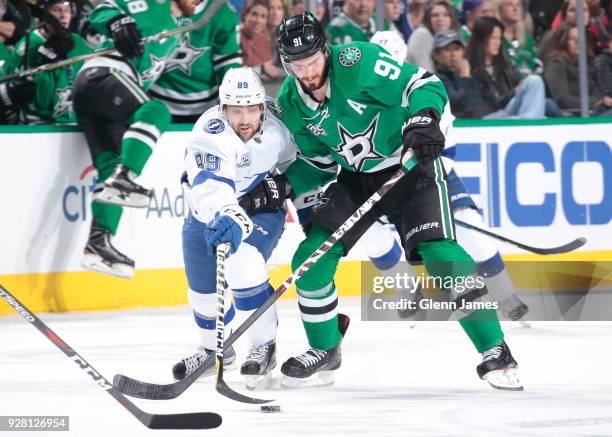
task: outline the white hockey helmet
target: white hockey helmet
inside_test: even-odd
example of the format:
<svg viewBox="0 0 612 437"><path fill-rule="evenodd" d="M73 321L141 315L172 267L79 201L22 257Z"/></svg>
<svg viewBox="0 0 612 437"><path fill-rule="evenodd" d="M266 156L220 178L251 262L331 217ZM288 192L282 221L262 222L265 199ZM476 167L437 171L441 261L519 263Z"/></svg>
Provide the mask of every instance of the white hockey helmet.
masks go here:
<svg viewBox="0 0 612 437"><path fill-rule="evenodd" d="M380 46L389 52L397 62L401 64L406 60L407 54L407 47L401 35L394 31L377 31L372 37L370 41Z"/></svg>
<svg viewBox="0 0 612 437"><path fill-rule="evenodd" d="M265 89L259 77L252 68L248 67L232 68L226 72L219 88L219 93L220 109L223 110L223 105L246 106L260 104L265 107Z"/></svg>

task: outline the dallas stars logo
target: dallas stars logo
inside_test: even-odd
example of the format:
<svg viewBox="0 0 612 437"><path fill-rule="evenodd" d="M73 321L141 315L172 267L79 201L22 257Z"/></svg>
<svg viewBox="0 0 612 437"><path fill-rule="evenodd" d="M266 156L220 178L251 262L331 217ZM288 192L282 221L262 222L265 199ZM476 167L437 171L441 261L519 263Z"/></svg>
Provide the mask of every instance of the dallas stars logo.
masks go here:
<svg viewBox="0 0 612 437"><path fill-rule="evenodd" d="M56 93L58 97L58 101L55 107L53 118L57 118L61 115L66 112L72 112L72 90L69 86L68 88L57 89Z"/></svg>
<svg viewBox="0 0 612 437"><path fill-rule="evenodd" d="M161 75L164 70L165 62L165 58L163 57L159 58L150 53L150 60L151 66L143 73L142 77L142 81L153 80L157 78Z"/></svg>
<svg viewBox="0 0 612 437"><path fill-rule="evenodd" d="M361 58L361 52L358 48L354 47L349 47L344 49L343 49L339 55L339 61L343 66L348 67L355 65Z"/></svg>
<svg viewBox="0 0 612 437"><path fill-rule="evenodd" d="M384 158L384 156L378 153L374 148L374 139L376 132L379 115L378 113L369 126L365 131L353 135L338 122L338 130L342 142L337 146L336 150L339 155L343 157L347 164L358 172L362 170L367 160L378 159Z"/></svg>
<svg viewBox="0 0 612 437"><path fill-rule="evenodd" d="M177 69L182 70L186 75L191 76L191 72L192 66L199 56L210 50L210 47L206 47L200 48L190 45L189 36L188 34L181 42L178 48L173 53L171 57L167 59L164 71L167 72Z"/></svg>

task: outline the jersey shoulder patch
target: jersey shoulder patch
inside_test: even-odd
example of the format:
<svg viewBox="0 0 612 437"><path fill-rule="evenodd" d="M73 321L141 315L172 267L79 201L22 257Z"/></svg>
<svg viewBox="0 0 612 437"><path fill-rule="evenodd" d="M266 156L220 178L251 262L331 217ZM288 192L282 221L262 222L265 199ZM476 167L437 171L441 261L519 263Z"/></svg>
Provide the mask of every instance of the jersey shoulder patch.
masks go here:
<svg viewBox="0 0 612 437"><path fill-rule="evenodd" d="M279 102L277 97L275 98L266 98L266 106L267 110L271 112L276 118L281 119L282 117L282 108Z"/></svg>
<svg viewBox="0 0 612 437"><path fill-rule="evenodd" d="M356 47L347 47L342 49L339 55L338 59L341 65L345 67L351 67L356 64L361 60L362 56L361 50Z"/></svg>
<svg viewBox="0 0 612 437"><path fill-rule="evenodd" d="M225 130L225 126L224 122L220 119L216 118L212 118L205 123L203 129L206 132L210 134L218 134L224 131Z"/></svg>

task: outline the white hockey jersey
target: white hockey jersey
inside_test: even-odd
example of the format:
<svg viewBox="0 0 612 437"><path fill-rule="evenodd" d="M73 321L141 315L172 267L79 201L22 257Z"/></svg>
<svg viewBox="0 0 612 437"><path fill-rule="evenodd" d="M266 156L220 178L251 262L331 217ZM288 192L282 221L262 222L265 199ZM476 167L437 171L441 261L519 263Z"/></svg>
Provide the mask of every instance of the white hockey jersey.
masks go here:
<svg viewBox="0 0 612 437"><path fill-rule="evenodd" d="M210 109L201 116L193 127L184 158L188 181L192 188L188 194L193 215L201 222L208 223L223 206L237 205L239 198L253 189L268 175L274 174L275 170L283 172L296 157L297 149L287 128L268 110L262 130L246 143L242 141L229 124L221 111L216 107Z"/></svg>

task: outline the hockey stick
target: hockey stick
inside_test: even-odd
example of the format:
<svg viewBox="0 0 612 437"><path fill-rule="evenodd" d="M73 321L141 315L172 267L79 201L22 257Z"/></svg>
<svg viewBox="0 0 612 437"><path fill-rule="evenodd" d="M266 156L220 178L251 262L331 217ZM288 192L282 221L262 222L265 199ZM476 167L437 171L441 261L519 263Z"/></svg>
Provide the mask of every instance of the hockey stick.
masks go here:
<svg viewBox="0 0 612 437"><path fill-rule="evenodd" d="M36 74L41 72L48 71L72 65L78 63L83 62L96 57L108 55L116 51L115 47L111 47L59 61L42 65L0 78L0 83ZM202 27L208 23L216 12L220 9L222 5L226 3L226 0L215 0L208 9L206 13L196 22L190 25L167 31L163 31L157 34L146 37L142 39L144 44L157 41L187 32L195 30Z"/></svg>
<svg viewBox="0 0 612 437"><path fill-rule="evenodd" d="M231 346L269 307L298 279L303 276L316 261L322 256L374 206L397 182L415 166L417 162L410 149L402 162L402 166L392 175L388 181L366 200L364 204L339 227L326 241L321 244L309 258L305 260L285 282L255 311L245 320L242 324L225 342L226 347ZM139 381L121 374L115 375L113 382L116 388L123 393L134 397L159 400L176 398L181 394L207 370L214 364L212 355L191 374L178 382L170 384L156 384Z"/></svg>
<svg viewBox="0 0 612 437"><path fill-rule="evenodd" d="M215 389L221 394L231 399L245 403L258 404L270 402L272 400L265 400L249 397L236 392L227 385L223 378L224 333L225 329L225 325L224 321L225 315L225 261L226 253L229 249L229 243L221 243L216 248L216 283L217 305L216 330L217 339L216 344L216 382Z"/></svg>
<svg viewBox="0 0 612 437"><path fill-rule="evenodd" d="M220 427L223 418L218 414L211 412L203 412L165 415L161 414L152 414L144 412L118 391L80 355L76 352L42 321L28 309L4 287L0 284L0 296L24 318L43 334L65 354L93 379L96 384L114 398L144 425L152 429L208 429Z"/></svg>
<svg viewBox="0 0 612 437"><path fill-rule="evenodd" d="M532 252L537 254L546 255L566 253L577 249L583 246L587 240L583 237L578 238L566 244L557 247L547 248L540 248L531 246L521 243L515 241L477 226L455 219L455 223L461 226L481 233L498 240L515 246L524 250Z"/></svg>

